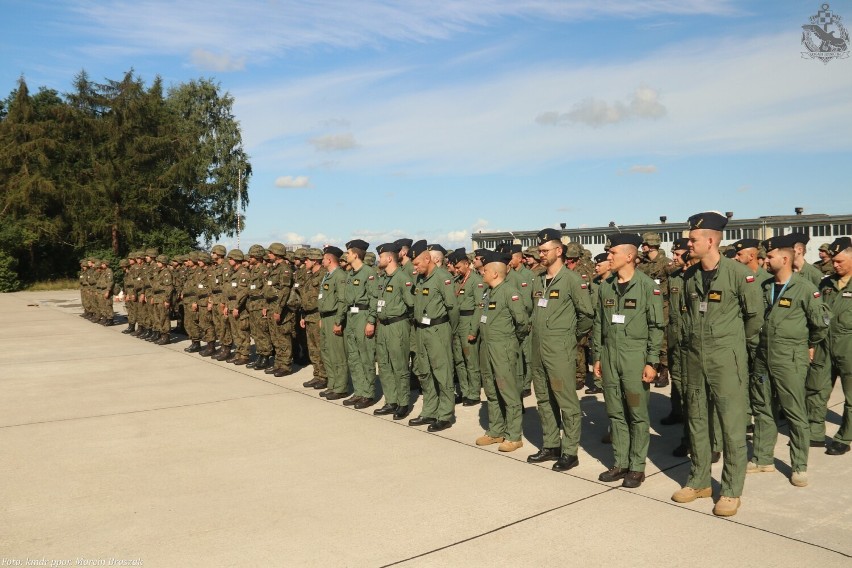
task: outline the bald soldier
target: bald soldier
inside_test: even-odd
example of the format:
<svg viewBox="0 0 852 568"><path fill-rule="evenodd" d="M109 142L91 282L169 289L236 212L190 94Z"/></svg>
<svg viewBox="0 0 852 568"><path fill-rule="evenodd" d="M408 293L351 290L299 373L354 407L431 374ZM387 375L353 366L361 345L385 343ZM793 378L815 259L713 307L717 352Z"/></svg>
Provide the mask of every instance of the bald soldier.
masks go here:
<svg viewBox="0 0 852 568"><path fill-rule="evenodd" d="M510 256L502 253L492 252L483 261L483 281L488 287L487 295L479 311L480 316L478 333L481 337L480 366L488 405L488 430L474 442L481 446L499 443L498 450L502 452L511 452L523 446L522 435L522 416L521 377L516 373L522 341L529 331L529 317L520 297L520 292L507 281L506 276L509 270Z"/></svg>
<svg viewBox="0 0 852 568"><path fill-rule="evenodd" d="M534 306L531 333L531 358L534 388L543 436L543 448L526 459L530 464L556 460L553 470L566 471L580 464L577 456L581 427L581 413L575 385L577 338L586 336L592 327L594 313L587 283L576 273L567 268L562 261L564 250L560 230L544 229L537 234L540 261L547 271L533 280L533 294Z"/></svg>
<svg viewBox="0 0 852 568"><path fill-rule="evenodd" d="M714 515L734 516L741 503L747 461L746 436L747 399L744 386L748 380L747 343L755 344L763 321L764 308L759 285L751 272L741 264L721 256L718 246L728 217L715 212L698 213L689 218L689 253L699 262L684 273L684 291L686 331L687 390L689 407L689 428L692 453L689 477L685 485L671 496L675 502L684 503L712 496L711 479L711 446L710 403L714 404L719 417L724 454L720 496L713 510Z"/></svg>
<svg viewBox="0 0 852 568"><path fill-rule="evenodd" d="M793 249L795 254L794 263L794 270L809 280L818 287L824 276L820 270L804 260L807 249L806 246L809 241L809 236L803 233L793 231L790 235L794 243Z"/></svg>

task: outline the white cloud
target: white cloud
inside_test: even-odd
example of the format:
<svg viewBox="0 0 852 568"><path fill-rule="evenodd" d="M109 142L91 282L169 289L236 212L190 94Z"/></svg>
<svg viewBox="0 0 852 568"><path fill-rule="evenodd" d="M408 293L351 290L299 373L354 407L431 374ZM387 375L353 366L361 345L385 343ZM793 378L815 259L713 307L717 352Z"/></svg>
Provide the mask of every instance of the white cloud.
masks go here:
<svg viewBox="0 0 852 568"><path fill-rule="evenodd" d="M738 193L746 193L751 189L751 185L745 184L747 185L743 185L736 189L737 194Z"/></svg>
<svg viewBox="0 0 852 568"><path fill-rule="evenodd" d="M344 133L342 134L332 134L315 137L309 139L309 143L318 151L330 152L348 150L359 147L354 137L351 133Z"/></svg>
<svg viewBox="0 0 852 568"><path fill-rule="evenodd" d="M204 70L219 72L241 71L245 69L246 56L234 58L227 54L216 54L200 48L192 51L191 56L191 60L192 64Z"/></svg>
<svg viewBox="0 0 852 568"><path fill-rule="evenodd" d="M275 186L281 188L290 188L294 189L303 188L308 188L312 187L309 176L281 176L275 179Z"/></svg>
<svg viewBox="0 0 852 568"><path fill-rule="evenodd" d="M633 174L656 174L658 170L657 166L649 164L650 165L633 165L628 169L628 173Z"/></svg>
<svg viewBox="0 0 852 568"><path fill-rule="evenodd" d="M579 123L594 127L598 127L610 124L615 124L631 118L644 118L655 119L660 118L666 114L666 108L660 103L658 92L654 89L643 87L636 90L628 102L617 101L610 103L594 98L588 98L574 105L571 111L561 113L557 111L548 111L541 113L536 117L535 122L545 126L555 126L566 125L570 123Z"/></svg>

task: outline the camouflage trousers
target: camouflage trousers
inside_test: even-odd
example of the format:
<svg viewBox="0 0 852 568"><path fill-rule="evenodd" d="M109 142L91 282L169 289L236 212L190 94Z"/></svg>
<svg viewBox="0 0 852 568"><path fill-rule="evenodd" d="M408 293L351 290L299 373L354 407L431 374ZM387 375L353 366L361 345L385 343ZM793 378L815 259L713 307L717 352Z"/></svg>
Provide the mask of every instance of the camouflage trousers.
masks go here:
<svg viewBox="0 0 852 568"><path fill-rule="evenodd" d="M275 350L275 355L274 368L290 371L293 361L293 340L295 333L295 315L287 309L278 322L270 315L268 322L269 335L273 346Z"/></svg>
<svg viewBox="0 0 852 568"><path fill-rule="evenodd" d="M269 320L267 316L263 316L262 310L258 309L249 310L249 324L251 336L255 343L257 355L265 357L272 354L272 346L270 338L269 325Z"/></svg>
<svg viewBox="0 0 852 568"><path fill-rule="evenodd" d="M308 356L313 368L313 377L323 380L327 380L327 376L321 355L320 328L319 321L313 321L305 320L305 329L307 342Z"/></svg>
<svg viewBox="0 0 852 568"><path fill-rule="evenodd" d="M193 297L192 299L184 301L184 311L183 309L184 319L183 324L189 338L192 342L200 341L201 337L199 322L199 311L194 311L192 308L193 303L195 303L195 299Z"/></svg>
<svg viewBox="0 0 852 568"><path fill-rule="evenodd" d="M223 313L224 304L213 303L212 319L215 336L219 341L221 346L229 346L233 343L232 328L229 320L229 316Z"/></svg>
<svg viewBox="0 0 852 568"><path fill-rule="evenodd" d="M249 313L243 309L236 317L231 313L228 317L228 321L230 325L231 333L236 349L237 356L246 357L250 356L251 341L249 317Z"/></svg>

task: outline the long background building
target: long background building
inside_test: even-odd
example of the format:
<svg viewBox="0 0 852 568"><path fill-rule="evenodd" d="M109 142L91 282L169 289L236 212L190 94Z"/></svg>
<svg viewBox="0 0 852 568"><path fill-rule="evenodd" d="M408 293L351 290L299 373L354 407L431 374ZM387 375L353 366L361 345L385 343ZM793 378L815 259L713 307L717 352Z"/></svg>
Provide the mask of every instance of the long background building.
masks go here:
<svg viewBox="0 0 852 568"><path fill-rule="evenodd" d="M807 248L806 260L813 262L819 260L818 247L824 243L831 243L836 237L852 235L852 214L803 214L801 208L797 208L794 215L782 216L764 216L756 218L736 219L731 211L725 213L729 218L721 245L727 245L744 238L764 239L794 232L806 233L810 238ZM668 252L671 241L687 235L688 229L686 222L669 222L663 215L657 223L637 225L618 225L614 220L606 227L590 227L568 228L565 223L561 224L563 242L579 242L594 255L604 252L604 246L608 235L618 232L646 233L653 232L660 234L663 242L661 249ZM471 235L473 248L493 249L501 242L511 242L526 247L535 245L537 232L543 227L533 229L502 232L479 232Z"/></svg>

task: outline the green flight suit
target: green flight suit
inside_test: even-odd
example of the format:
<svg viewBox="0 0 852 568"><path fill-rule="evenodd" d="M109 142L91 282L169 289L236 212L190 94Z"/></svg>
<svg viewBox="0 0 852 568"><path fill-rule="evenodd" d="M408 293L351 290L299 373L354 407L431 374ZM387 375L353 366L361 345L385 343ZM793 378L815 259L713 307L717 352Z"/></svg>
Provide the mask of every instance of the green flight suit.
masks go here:
<svg viewBox="0 0 852 568"><path fill-rule="evenodd" d="M836 377L840 377L845 397L841 425L834 437L834 441L847 445L852 443L852 279L841 289L839 282L840 278L836 273L822 279L819 289L824 303L832 313L827 340L817 346L814 363L819 366L815 373L813 367L808 378L807 391L807 402L810 427L810 440L823 442L825 438L825 422L828 400Z"/></svg>
<svg viewBox="0 0 852 568"><path fill-rule="evenodd" d="M755 363L755 372L751 382L751 397L755 420L753 444L755 462L759 465L774 465L774 448L778 435L774 405L777 400L788 422L790 430L790 455L792 472L807 472L809 444L809 429L805 398L805 383L809 366L808 348L824 340L830 319L816 287L802 275L794 273L776 298L775 278L761 282L765 308L765 321L761 330Z"/></svg>
<svg viewBox="0 0 852 568"><path fill-rule="evenodd" d="M379 372L379 377L386 404L395 404L406 409L410 403L410 375L408 363L410 350L411 312L413 305L413 280L399 266L391 276L386 275L381 278L373 311L371 317L376 323L376 354Z"/></svg>
<svg viewBox="0 0 852 568"><path fill-rule="evenodd" d="M579 274L563 266L549 283L545 273L534 279L532 299L534 303L531 333L531 359L533 374L533 388L535 392L545 448L561 448L563 455L577 456L581 427L581 412L575 386L576 359L578 338L587 336L593 325L594 313L588 287ZM560 426L564 434L560 440Z"/></svg>
<svg viewBox="0 0 852 568"><path fill-rule="evenodd" d="M668 268L671 262L662 250L658 250L656 256L652 261L648 256L644 257L644 261L638 265L637 270L642 272L653 280L661 292L663 301L663 314L664 322L668 322L670 311L670 306L669 299L670 293L668 279L669 273ZM668 369L668 335L664 333L661 345L661 349L659 357L660 363L660 370L664 369Z"/></svg>
<svg viewBox="0 0 852 568"><path fill-rule="evenodd" d="M468 342L468 336L477 336L478 321L476 317L476 309L486 288L480 275L471 267L467 278L457 278L454 284L456 297L456 303L454 312L457 316L457 322L453 329L453 344L456 375L458 379L462 398L479 401L482 382L480 365L479 342Z"/></svg>
<svg viewBox="0 0 852 568"><path fill-rule="evenodd" d="M343 335L335 335L332 328L336 325L345 325L347 307L344 297L347 276L346 271L339 267L324 274L320 282L317 306L321 317L320 326L320 342L323 365L327 375L327 388L336 393L348 393L348 369Z"/></svg>
<svg viewBox="0 0 852 568"><path fill-rule="evenodd" d="M706 288L700 262L684 271L685 335L688 413L691 448L691 466L687 486L696 489L711 487L711 415L718 412L724 455L724 463L721 482L721 496L740 498L743 489L747 459L746 434L748 401L746 396L749 372L747 350L747 343L755 344L763 319L764 309L760 286L749 269L736 261L722 257Z"/></svg>
<svg viewBox="0 0 852 568"><path fill-rule="evenodd" d="M531 340L529 334L525 334L521 340L517 371L519 378L519 388L523 391L531 388L532 377L531 362ZM517 288L522 298L524 307L527 312L527 316L531 317L533 308L532 295L532 282L536 275L525 265L521 265L517 270L509 268L509 272L519 276L516 281Z"/></svg>
<svg viewBox="0 0 852 568"><path fill-rule="evenodd" d="M521 380L516 371L519 359L521 341L529 333L529 316L521 298L521 293L505 279L488 292L482 307L479 323L480 351L480 366L487 403L489 425L486 435L497 438L504 438L510 441L521 441L522 431L522 413Z"/></svg>
<svg viewBox="0 0 852 568"><path fill-rule="evenodd" d="M453 387L452 332L449 322L449 313L455 304L456 298L453 289L451 275L443 268L439 266L434 269L430 275L418 274L415 284L413 304L413 317L415 322L416 350L414 369L420 383L423 397L422 418L434 418L440 421L452 421L454 414L455 397Z"/></svg>
<svg viewBox="0 0 852 568"><path fill-rule="evenodd" d="M810 281L816 286L818 287L825 276L820 270L813 265L807 262L804 262L803 266L797 273L802 276L806 279Z"/></svg>
<svg viewBox="0 0 852 568"><path fill-rule="evenodd" d="M623 289L618 283L618 274L611 275L598 289L598 310L595 316L594 331L594 360L600 362L603 379L604 398L611 425L612 444L616 467L644 473L650 438L650 422L648 410L650 384L642 381L645 365L658 366L663 333L665 326L661 291L655 281L642 272L636 271Z"/></svg>
<svg viewBox="0 0 852 568"><path fill-rule="evenodd" d="M370 315L371 305L375 303L377 291L376 272L371 266L364 264L358 270L349 272L344 291L344 299L347 309L344 336L348 364L353 386L353 394L367 399L375 399L376 367L375 359L376 349L375 335L368 338L365 334L366 324L375 324L375 317Z"/></svg>

